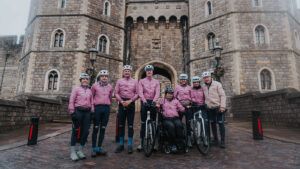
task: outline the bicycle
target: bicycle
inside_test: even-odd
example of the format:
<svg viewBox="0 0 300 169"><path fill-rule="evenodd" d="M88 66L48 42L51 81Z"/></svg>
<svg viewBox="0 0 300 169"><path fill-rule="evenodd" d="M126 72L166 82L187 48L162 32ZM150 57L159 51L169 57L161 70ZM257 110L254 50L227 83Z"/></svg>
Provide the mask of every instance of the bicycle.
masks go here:
<svg viewBox="0 0 300 169"><path fill-rule="evenodd" d="M193 114L193 117L190 122L191 130L191 136L193 136L193 140L196 145L198 150L201 154L206 155L208 154L210 148L209 141L209 137L207 131L207 127L209 127L205 124L205 120L203 116L203 113L200 109Z"/></svg>
<svg viewBox="0 0 300 169"><path fill-rule="evenodd" d="M156 126L156 119L151 119L151 114L150 109L152 109L156 108L156 106L153 102L152 104L147 104L146 109L147 107L147 118L145 124L145 136L143 142L143 147L144 153L146 157L150 157L154 149L155 144Z"/></svg>

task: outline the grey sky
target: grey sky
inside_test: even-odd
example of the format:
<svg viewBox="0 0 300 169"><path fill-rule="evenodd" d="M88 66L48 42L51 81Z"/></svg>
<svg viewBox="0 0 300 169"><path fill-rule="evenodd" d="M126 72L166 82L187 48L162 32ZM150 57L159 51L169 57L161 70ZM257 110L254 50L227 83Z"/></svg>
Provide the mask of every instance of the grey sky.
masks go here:
<svg viewBox="0 0 300 169"><path fill-rule="evenodd" d="M27 24L27 20L29 12L30 0L0 0L0 35L21 35L25 33L25 29Z"/></svg>
<svg viewBox="0 0 300 169"><path fill-rule="evenodd" d="M21 35L25 33L25 29L27 24L27 20L29 12L30 0L0 0L0 35ZM300 0L297 0L298 4L298 8L300 8Z"/></svg>

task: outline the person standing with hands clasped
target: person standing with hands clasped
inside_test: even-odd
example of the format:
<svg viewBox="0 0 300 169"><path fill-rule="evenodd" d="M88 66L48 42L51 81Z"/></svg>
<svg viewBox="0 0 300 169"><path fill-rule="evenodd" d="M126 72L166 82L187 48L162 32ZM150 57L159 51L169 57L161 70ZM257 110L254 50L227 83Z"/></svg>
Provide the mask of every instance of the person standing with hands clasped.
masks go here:
<svg viewBox="0 0 300 169"><path fill-rule="evenodd" d="M132 67L129 65L124 65L123 70L123 78L118 80L115 87L115 94L116 98L119 102L118 121L119 126L118 127L120 132L119 135L119 144L116 150L115 149L115 153L119 153L123 151L124 149L124 143L125 129L126 119L127 117L128 131L128 152L130 155L133 151L133 139L134 129L133 129L135 110L135 102L138 98L138 81L132 78L131 77Z"/></svg>

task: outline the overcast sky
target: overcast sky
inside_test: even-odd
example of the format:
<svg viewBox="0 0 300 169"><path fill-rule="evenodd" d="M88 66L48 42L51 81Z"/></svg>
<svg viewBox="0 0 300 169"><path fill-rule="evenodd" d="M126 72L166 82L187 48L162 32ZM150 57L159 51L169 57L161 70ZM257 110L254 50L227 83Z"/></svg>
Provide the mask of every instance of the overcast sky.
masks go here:
<svg viewBox="0 0 300 169"><path fill-rule="evenodd" d="M27 20L29 12L30 0L0 0L0 36L3 35L21 35L25 33L25 29L27 24ZM300 8L300 0L298 0L298 8Z"/></svg>
<svg viewBox="0 0 300 169"><path fill-rule="evenodd" d="M0 0L0 35L21 35L25 33L25 29L27 24L27 20L29 13L30 0Z"/></svg>

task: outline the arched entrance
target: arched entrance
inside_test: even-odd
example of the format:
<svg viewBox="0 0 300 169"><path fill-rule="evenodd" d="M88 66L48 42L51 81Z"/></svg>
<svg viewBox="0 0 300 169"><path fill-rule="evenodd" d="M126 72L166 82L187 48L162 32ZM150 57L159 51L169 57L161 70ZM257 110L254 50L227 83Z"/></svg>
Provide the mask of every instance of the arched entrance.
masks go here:
<svg viewBox="0 0 300 169"><path fill-rule="evenodd" d="M160 61L155 60L150 62L149 62L142 65L136 70L135 75L135 79L139 79L137 80L144 78L146 75L144 69L145 66L149 64L153 65L154 67L154 78L159 80L160 81L161 95L166 85L170 85L170 84L174 87L177 81L177 73L173 66L170 65L170 64ZM140 102L137 102L136 111L140 112Z"/></svg>
<svg viewBox="0 0 300 169"><path fill-rule="evenodd" d="M162 78L165 80L169 80L169 81L173 86L177 81L177 73L173 66L170 65L170 64L160 61L155 60L150 62L149 62L142 65L136 70L135 75L135 79L139 79L137 80L144 78L146 75L144 69L145 66L149 64L153 65L154 67L154 76L157 78Z"/></svg>

